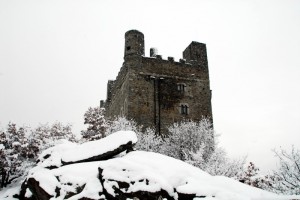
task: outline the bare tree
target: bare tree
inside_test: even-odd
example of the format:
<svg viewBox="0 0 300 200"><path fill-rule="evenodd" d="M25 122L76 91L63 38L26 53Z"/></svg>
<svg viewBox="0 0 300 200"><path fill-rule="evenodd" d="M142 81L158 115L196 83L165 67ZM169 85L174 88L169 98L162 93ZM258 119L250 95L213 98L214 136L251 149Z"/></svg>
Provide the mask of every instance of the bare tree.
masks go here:
<svg viewBox="0 0 300 200"><path fill-rule="evenodd" d="M264 179L259 185L261 188L274 192L282 194L299 195L300 193L300 151L293 146L292 145L291 151L288 151L281 148L278 150L273 150L275 154L275 155L279 160L279 169L272 172L274 173L271 174L266 176Z"/></svg>

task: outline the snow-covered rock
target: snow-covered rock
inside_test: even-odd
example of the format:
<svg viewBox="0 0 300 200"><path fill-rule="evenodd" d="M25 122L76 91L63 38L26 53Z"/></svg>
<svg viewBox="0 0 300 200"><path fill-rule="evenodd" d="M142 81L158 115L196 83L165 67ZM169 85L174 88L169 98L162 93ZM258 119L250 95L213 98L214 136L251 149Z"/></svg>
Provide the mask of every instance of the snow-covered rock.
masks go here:
<svg viewBox="0 0 300 200"><path fill-rule="evenodd" d="M43 153L37 166L31 170L22 186L20 197L22 199L37 199L41 200L52 199L68 199L72 200L79 199L114 199L119 200L140 199L159 200L157 199L178 200L201 199L226 200L239 200L278 199L277 195L246 185L226 177L212 176L205 172L188 164L176 159L156 153L140 151L131 151L118 156L113 154L97 161L93 161L86 158L100 158L97 156L113 151L123 145L136 143L136 135L132 132L117 132L103 139L79 145L68 143L51 148Z"/></svg>
<svg viewBox="0 0 300 200"><path fill-rule="evenodd" d="M147 196L152 197L156 195L160 195L164 198L171 199L187 200L197 198L195 197L219 200L246 200L262 198L262 199L276 197L277 195L243 184L230 178L217 176L212 176L205 172L182 161L163 155L151 152L135 151L136 152L131 152L123 157L113 159L98 163L100 172L99 176L107 195L116 199L137 197L141 198L146 194Z"/></svg>
<svg viewBox="0 0 300 200"><path fill-rule="evenodd" d="M88 142L82 144L78 144L66 141L63 143L50 148L44 151L39 157L38 161L40 166L51 169L70 164L86 162L97 161L102 160L106 160L111 158L126 150L132 150L133 145L137 142L137 137L135 133L131 131L119 131L100 140Z"/></svg>
<svg viewBox="0 0 300 200"><path fill-rule="evenodd" d="M91 162L68 165L58 168L52 170L40 167L39 166L31 170L31 174L28 176L26 181L24 182L21 197L25 197L26 192L28 197L32 195L36 197L40 200L48 199L52 198L57 199L66 199L75 200L84 198L87 199L101 199L101 192L103 194L103 189L98 177L98 169L99 162ZM102 199L106 199L102 195Z"/></svg>

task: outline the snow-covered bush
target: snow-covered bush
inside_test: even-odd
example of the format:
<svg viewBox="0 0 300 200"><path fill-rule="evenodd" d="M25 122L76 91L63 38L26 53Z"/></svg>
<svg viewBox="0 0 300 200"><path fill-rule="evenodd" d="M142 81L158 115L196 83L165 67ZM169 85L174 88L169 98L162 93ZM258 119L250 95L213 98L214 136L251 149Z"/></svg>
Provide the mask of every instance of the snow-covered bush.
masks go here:
<svg viewBox="0 0 300 200"><path fill-rule="evenodd" d="M126 119L125 117L121 116L119 116L115 118L110 120L105 118L105 108L95 107L94 108L90 107L89 107L87 111L85 112L84 117L84 124L88 125L87 129L81 131L82 138L82 142L89 141L97 140L107 136L113 133L121 130L125 131L128 130L136 132L136 133L140 131L140 127L138 127L135 121Z"/></svg>
<svg viewBox="0 0 300 200"><path fill-rule="evenodd" d="M244 169L245 159L231 159L227 157L225 150L215 147L215 140L216 136L211 123L209 119L203 118L200 122L187 121L179 123L175 123L169 127L169 134L162 136L156 134L154 129L148 128L143 130L141 126L138 126L136 122L132 120L129 120L124 117L119 116L113 120L104 122L108 125L105 135L110 135L110 134L120 130L127 131L134 131L138 137L138 141L135 147L138 150L149 151L163 154L182 160L202 169L213 175L223 175L229 177L233 177L237 179L243 173Z"/></svg>
<svg viewBox="0 0 300 200"><path fill-rule="evenodd" d="M244 183L255 187L259 187L259 182L260 182L262 177L258 175L259 169L259 168L255 166L256 165L252 162L250 162L246 169L240 177L239 180Z"/></svg>
<svg viewBox="0 0 300 200"><path fill-rule="evenodd" d="M72 131L72 127L69 123L65 125L59 122L56 122L51 125L47 124L41 124L37 127L31 131L31 133L28 138L29 141L37 148L39 152L50 147L54 146L57 142L58 141L62 139L65 139L69 141L76 142L76 137L73 133Z"/></svg>
<svg viewBox="0 0 300 200"><path fill-rule="evenodd" d="M24 127L18 127L13 123L9 123L6 130L3 131L0 135L0 178L1 176L0 188L6 187L10 183L15 179L23 174L25 169L22 167L22 163L30 156L30 152L27 151L28 142L26 136L28 129Z"/></svg>
<svg viewBox="0 0 300 200"><path fill-rule="evenodd" d="M0 133L0 188L5 187L18 177L25 175L29 168L31 168L34 164L38 154L43 150L55 145L58 140L62 139L66 139L70 141L76 141L75 136L72 132L70 124L64 125L61 123L57 122L50 126L48 124L40 125L36 128L31 130L29 127L17 127L17 125L13 123L9 123L7 127L4 131Z"/></svg>
<svg viewBox="0 0 300 200"><path fill-rule="evenodd" d="M107 121L109 125L106 130L105 136L106 134L106 136L118 131L132 131L136 133L138 138L138 141L136 145L135 144L135 149L139 150L148 151L159 153L167 155L168 150L169 150L167 142L166 143L167 138L163 138L155 133L155 130L154 130L150 128L146 128L144 131L141 126L138 126L136 122L133 120L129 120L124 117L120 116L113 119L115 120Z"/></svg>
<svg viewBox="0 0 300 200"><path fill-rule="evenodd" d="M212 175L219 175L237 179L242 175L244 171L244 167L246 158L234 159L229 158L227 155L225 150L221 148L217 147L216 147L214 152L205 160L203 158L203 154L201 151L197 152L194 154L192 154L192 159L187 161L189 163L207 172Z"/></svg>
<svg viewBox="0 0 300 200"><path fill-rule="evenodd" d="M85 112L84 117L84 124L87 124L88 126L86 130L81 131L82 137L85 140L90 140L88 141L95 140L105 137L105 133L107 128L108 128L108 123L106 119L104 117L105 113L105 109L103 108L97 107L91 108L93 107L89 107L87 111Z"/></svg>
<svg viewBox="0 0 300 200"><path fill-rule="evenodd" d="M136 133L142 132L141 131L141 127L137 125L137 123L133 120L129 120L122 116L119 116L114 119L110 121L108 121L108 128L106 130L105 135L109 135L115 132L120 131L132 131Z"/></svg>
<svg viewBox="0 0 300 200"><path fill-rule="evenodd" d="M196 122L194 121L185 121L178 123L172 124L169 128L169 133L167 137L169 150L168 155L175 158L182 160L192 160L193 154L198 153L198 158L201 153L202 158L200 159L206 160L211 155L214 150L215 143L214 142L214 131L211 123L209 119L204 118L201 120Z"/></svg>
<svg viewBox="0 0 300 200"><path fill-rule="evenodd" d="M160 136L155 134L155 132L153 129L149 128L148 128L143 132L137 132L138 141L136 145L136 149L139 150L154 152L164 154L166 155L166 140Z"/></svg>
<svg viewBox="0 0 300 200"><path fill-rule="evenodd" d="M232 159L228 158L224 149L215 147L215 134L213 130L211 122L207 119L203 118L201 121L197 122L190 121L172 124L169 129L169 134L164 137L155 134L155 130L148 128L144 131L132 120L128 120L123 117L117 117L115 120L110 122L110 126L107 130L107 134L110 134L116 131L123 130L130 130L136 132L138 137L138 141L135 147L138 150L150 151L170 156L182 160L195 166L213 175L223 175L229 177L233 177L237 179L241 176L244 171L245 158L239 159Z"/></svg>

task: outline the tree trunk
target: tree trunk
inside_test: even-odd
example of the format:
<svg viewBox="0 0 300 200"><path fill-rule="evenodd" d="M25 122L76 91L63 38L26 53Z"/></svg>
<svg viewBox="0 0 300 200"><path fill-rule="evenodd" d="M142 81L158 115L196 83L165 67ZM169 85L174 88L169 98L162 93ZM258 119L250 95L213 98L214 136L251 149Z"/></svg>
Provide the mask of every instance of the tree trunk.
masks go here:
<svg viewBox="0 0 300 200"><path fill-rule="evenodd" d="M1 178L2 176L1 181L1 188L3 188L7 185L5 184L6 176L6 172L3 168L3 170L1 174Z"/></svg>

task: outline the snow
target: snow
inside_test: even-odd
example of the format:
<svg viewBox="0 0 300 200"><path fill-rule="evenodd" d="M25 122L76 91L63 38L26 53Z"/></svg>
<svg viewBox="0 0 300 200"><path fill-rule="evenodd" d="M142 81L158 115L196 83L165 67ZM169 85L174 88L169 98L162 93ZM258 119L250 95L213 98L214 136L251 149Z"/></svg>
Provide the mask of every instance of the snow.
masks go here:
<svg viewBox="0 0 300 200"><path fill-rule="evenodd" d="M115 185L114 182L108 180L115 180L129 183L128 192L141 190L153 192L163 190L167 191L170 196L177 198L177 195L174 189L180 193L191 194L196 194L199 196L215 197L214 200L245 200L264 198L270 198L277 197L277 195L240 183L232 179L224 177L212 176L201 170L179 160L156 153L139 151L131 152L123 157L101 162L99 166L103 169L103 177L106 182L105 188L109 191L113 192L112 186ZM146 184L143 180L149 180L149 184ZM106 187L112 187L109 189Z"/></svg>
<svg viewBox="0 0 300 200"><path fill-rule="evenodd" d="M18 146L22 145L21 144L20 142L14 142L12 143L13 147Z"/></svg>
<svg viewBox="0 0 300 200"><path fill-rule="evenodd" d="M76 188L85 187L80 193L69 199L78 199L84 197L95 199L100 199L99 195L103 190L98 176L98 167L103 168L102 177L105 181L104 186L109 194L115 196L115 192L114 187L118 187L117 181L129 183L129 188L125 191L125 189L120 189L124 192L149 191L154 193L163 190L167 191L170 196L177 198L178 196L174 189L178 192L188 194L195 194L198 196L204 196L218 200L239 200L270 199L279 198L277 195L243 184L229 178L218 176L212 176L195 167L176 159L156 153L140 151L127 153L125 156L104 161L74 164L65 166L51 170L43 168L39 166L31 170L31 173L28 178L33 178L39 181L41 187L49 194L55 194L55 188L61 188L60 196L55 199L63 199L68 192L76 192Z"/></svg>
<svg viewBox="0 0 300 200"><path fill-rule="evenodd" d="M67 194L71 192L76 193L78 188L84 188L80 193L73 196L68 199L72 200L79 199L84 197L94 199L100 199L99 192L102 192L102 187L100 182L98 178L98 168L99 162L90 162L88 163L82 163L69 165L65 166L55 169L51 170L43 168L39 166L34 168L30 171L30 175L26 178L33 178L38 181L41 187L49 194L55 194L55 189L60 187L60 196L54 199L63 199Z"/></svg>
<svg viewBox="0 0 300 200"><path fill-rule="evenodd" d="M0 144L0 150L5 149L4 145L2 144Z"/></svg>
<svg viewBox="0 0 300 200"><path fill-rule="evenodd" d="M14 198L13 197L14 194L18 194L20 191L20 186L21 184L16 185L18 186L14 185L13 185L7 188L1 188L0 191L0 199L3 200L3 199L8 200L17 200Z"/></svg>
<svg viewBox="0 0 300 200"><path fill-rule="evenodd" d="M26 191L25 196L26 198L30 198L32 195L31 191L27 188Z"/></svg>
<svg viewBox="0 0 300 200"><path fill-rule="evenodd" d="M35 180L38 180L40 187L42 187L48 194L52 194L55 193L56 186L59 184L58 180L54 177L56 176L52 176L51 170L39 166L34 168L33 168L30 173L30 174L34 174L34 176L30 175L29 174L28 179L30 178L34 178L38 177L39 178ZM35 173L32 173L33 172Z"/></svg>
<svg viewBox="0 0 300 200"><path fill-rule="evenodd" d="M134 145L137 141L137 137L135 133L131 131L119 131L104 138L100 140L84 143L80 145L75 149L73 149L70 151L65 152L61 159L65 161L66 162L72 162L95 156L100 154L114 150L120 146L127 143L132 142Z"/></svg>
<svg viewBox="0 0 300 200"><path fill-rule="evenodd" d="M106 137L100 140L88 142L81 144L77 144L70 142L66 141L59 145L53 147L46 150L38 157L41 162L40 166L44 167L48 167L52 166L58 167L62 166L62 162L74 162L85 159L89 158L114 150L120 146L127 143L132 142L134 145L137 141L137 137L135 133L131 131L119 131ZM46 156L49 155L50 157Z"/></svg>
<svg viewBox="0 0 300 200"><path fill-rule="evenodd" d="M40 163L39 165L43 167L47 167L54 166L58 167L62 165L61 161L64 153L73 149L77 149L75 148L79 145L66 140L62 140L61 143L42 152L38 159L39 161L40 159ZM48 157L49 156L51 157Z"/></svg>

